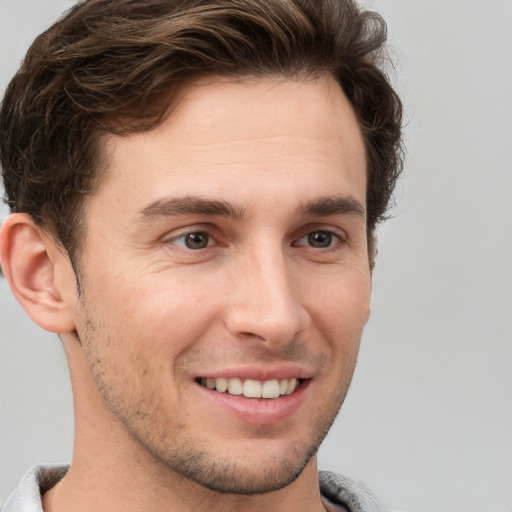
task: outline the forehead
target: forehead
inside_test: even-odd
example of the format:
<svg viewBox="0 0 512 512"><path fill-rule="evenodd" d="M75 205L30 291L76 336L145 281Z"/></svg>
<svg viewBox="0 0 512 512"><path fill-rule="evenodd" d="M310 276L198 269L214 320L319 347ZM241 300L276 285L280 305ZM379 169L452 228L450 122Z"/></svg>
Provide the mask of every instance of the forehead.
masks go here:
<svg viewBox="0 0 512 512"><path fill-rule="evenodd" d="M191 194L192 190L202 195L244 192L246 198L256 197L261 184L276 190L299 181L307 188L328 180L332 187L350 188L349 192L364 199L366 191L366 165L364 144L355 114L338 84L328 76L310 80L290 80L279 77L236 81L217 78L208 78L187 85L175 95L169 113L163 122L151 131L125 136L108 135L102 140L108 161L106 177L96 196L112 193L110 198L122 208L141 202L154 200L164 193Z"/></svg>
<svg viewBox="0 0 512 512"><path fill-rule="evenodd" d="M203 79L184 86L175 95L168 116L164 125L169 128L176 125L192 143L201 133L216 141L232 141L252 134L253 138L286 135L300 137L315 132L316 137L323 134L328 139L341 135L344 139L351 136L350 145L357 146L357 141L361 136L353 109L338 83L328 75L313 79L305 80L280 77L268 77L264 79L245 79L234 80L212 77ZM230 129L232 125L238 126L235 132Z"/></svg>

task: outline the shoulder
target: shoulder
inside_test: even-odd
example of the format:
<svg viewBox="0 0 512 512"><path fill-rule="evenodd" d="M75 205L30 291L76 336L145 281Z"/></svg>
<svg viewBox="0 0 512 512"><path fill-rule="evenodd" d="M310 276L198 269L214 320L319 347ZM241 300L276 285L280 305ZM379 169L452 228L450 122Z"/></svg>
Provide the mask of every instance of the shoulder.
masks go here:
<svg viewBox="0 0 512 512"><path fill-rule="evenodd" d="M41 495L47 490L54 486L67 472L69 466L61 465L39 465L33 467L26 472L16 489L11 494L0 508L0 512L42 512Z"/></svg>
<svg viewBox="0 0 512 512"><path fill-rule="evenodd" d="M381 505L371 491L363 484L345 476L330 472L324 471L320 471L319 476L321 495L334 505L340 507L339 510L347 510L347 512L390 512Z"/></svg>

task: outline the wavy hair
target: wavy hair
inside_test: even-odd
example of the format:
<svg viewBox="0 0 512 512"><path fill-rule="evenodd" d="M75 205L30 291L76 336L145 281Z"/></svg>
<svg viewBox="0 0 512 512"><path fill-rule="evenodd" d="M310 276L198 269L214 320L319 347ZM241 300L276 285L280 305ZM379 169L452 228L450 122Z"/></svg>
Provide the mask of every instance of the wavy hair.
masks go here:
<svg viewBox="0 0 512 512"><path fill-rule="evenodd" d="M353 0L91 0L79 2L32 44L19 70L8 86L0 111L0 159L6 194L5 199L12 212L26 212L66 248L75 269L84 229L83 197L94 192L104 172L101 150L101 135L106 131L124 134L147 130L157 125L165 114L162 98L169 98L183 83L201 75L216 75L226 77L263 77L275 75L303 78L328 74L336 79L351 103L357 116L365 143L368 167L367 204L367 228L371 262L373 266L375 226L385 217L395 185L402 168L402 146L401 139L402 105L386 74L386 25L377 13L362 10Z"/></svg>

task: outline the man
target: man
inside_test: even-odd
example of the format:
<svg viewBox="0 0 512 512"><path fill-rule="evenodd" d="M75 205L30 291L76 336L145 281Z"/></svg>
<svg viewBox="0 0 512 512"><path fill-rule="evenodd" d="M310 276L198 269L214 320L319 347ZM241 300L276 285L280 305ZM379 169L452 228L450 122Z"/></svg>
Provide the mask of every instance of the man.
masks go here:
<svg viewBox="0 0 512 512"><path fill-rule="evenodd" d="M384 510L364 487L329 472L318 474L315 454L343 402L351 380L363 328L368 318L376 225L383 218L400 169L401 103L376 63L381 62L386 29L378 15L361 11L352 1L258 0L177 1L163 0L92 0L78 4L33 43L21 68L7 89L0 120L0 152L7 202L13 212L4 223L1 236L2 267L14 294L36 324L61 336L70 369L75 407L75 443L71 467L37 467L29 472L1 511L163 510L256 511Z"/></svg>

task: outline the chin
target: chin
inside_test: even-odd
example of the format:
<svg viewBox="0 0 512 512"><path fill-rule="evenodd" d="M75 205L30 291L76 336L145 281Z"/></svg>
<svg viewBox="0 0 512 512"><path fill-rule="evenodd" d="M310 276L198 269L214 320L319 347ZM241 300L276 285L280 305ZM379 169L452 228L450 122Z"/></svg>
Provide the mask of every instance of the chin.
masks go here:
<svg viewBox="0 0 512 512"><path fill-rule="evenodd" d="M168 470L217 493L239 495L254 495L268 493L282 489L296 480L314 457L332 422L317 429L315 438L307 441L288 443L268 439L268 446L263 438L255 438L251 441L246 441L244 446L236 446L232 444L222 451L218 448L212 451L207 442L201 446L196 443L181 442L179 450L167 451L168 457L159 457Z"/></svg>
<svg viewBox="0 0 512 512"><path fill-rule="evenodd" d="M243 464L238 462L223 460L211 461L207 463L198 459L182 464L179 471L181 475L213 491L224 494L247 495L253 495L269 493L283 488L289 485L298 478L310 460L316 453L316 447L304 454L294 453L286 458L276 457L271 461L259 461L259 467L255 467L253 458Z"/></svg>

